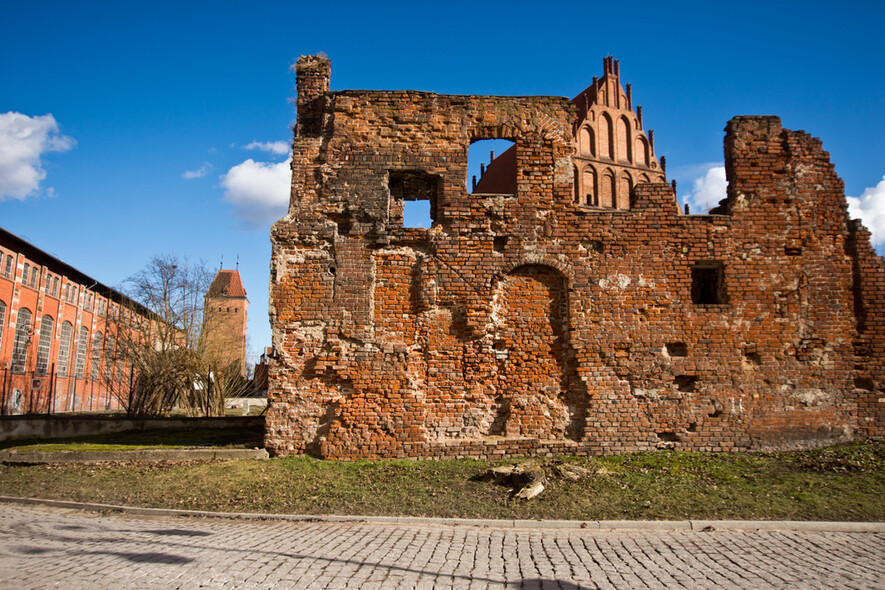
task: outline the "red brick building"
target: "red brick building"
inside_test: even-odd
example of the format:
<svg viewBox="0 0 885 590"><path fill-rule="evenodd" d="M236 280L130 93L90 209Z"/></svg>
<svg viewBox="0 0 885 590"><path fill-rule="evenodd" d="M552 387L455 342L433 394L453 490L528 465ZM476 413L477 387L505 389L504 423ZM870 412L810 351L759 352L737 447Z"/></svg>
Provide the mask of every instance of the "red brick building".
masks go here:
<svg viewBox="0 0 885 590"><path fill-rule="evenodd" d="M628 90L621 86L618 62L606 58L602 77L573 100L557 97L452 96L413 91L329 91L330 61L313 56L300 58L296 67L298 92L289 213L272 228L271 299L274 353L270 373L266 444L276 454L309 452L326 457L438 457L607 453L663 448L722 450L799 447L885 435L885 263L871 248L866 228L848 218L843 186L818 139L782 127L778 117L736 117L727 124L724 144L729 196L711 215L683 214ZM472 194L466 190L468 146L482 139L507 139L516 145L494 161ZM432 228L403 227L404 202L429 200Z"/></svg>
<svg viewBox="0 0 885 590"><path fill-rule="evenodd" d="M141 305L0 227L0 412L10 413L114 410L122 408L120 396L127 392L132 378L130 365L117 354L118 325L128 322L132 313L149 314Z"/></svg>

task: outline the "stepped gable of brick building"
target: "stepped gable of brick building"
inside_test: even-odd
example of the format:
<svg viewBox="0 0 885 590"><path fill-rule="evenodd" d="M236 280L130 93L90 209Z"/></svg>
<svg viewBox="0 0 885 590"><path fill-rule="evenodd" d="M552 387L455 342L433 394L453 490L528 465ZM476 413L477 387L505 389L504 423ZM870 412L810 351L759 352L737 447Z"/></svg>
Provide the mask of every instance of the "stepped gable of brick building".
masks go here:
<svg viewBox="0 0 885 590"><path fill-rule="evenodd" d="M728 196L716 214L686 215L680 208L629 89L621 86L618 62L606 57L602 76L575 98L443 95L414 91L330 91L330 61L309 55L296 63L298 116L293 144L291 201L288 214L272 227L270 316L274 331L265 444L276 454L309 452L322 457L440 457L609 453L666 448L714 451L805 447L885 434L885 268L862 225L849 220L843 186L818 139L782 128L778 117L735 117L726 126L725 144ZM469 144L482 139L512 140L511 184L467 190ZM428 200L433 223L429 229L404 226L403 207L413 200Z"/></svg>

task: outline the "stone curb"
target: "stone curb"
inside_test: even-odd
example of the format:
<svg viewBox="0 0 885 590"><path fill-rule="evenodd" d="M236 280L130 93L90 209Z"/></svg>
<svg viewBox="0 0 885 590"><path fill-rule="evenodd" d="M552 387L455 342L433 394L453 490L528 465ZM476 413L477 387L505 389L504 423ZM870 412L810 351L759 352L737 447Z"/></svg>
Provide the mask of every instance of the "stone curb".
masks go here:
<svg viewBox="0 0 885 590"><path fill-rule="evenodd" d="M153 449L126 451L72 451L50 452L20 452L0 451L0 463L15 464L78 463L87 463L117 461L176 461L199 460L260 459L269 459L266 449L230 449L208 448L206 449Z"/></svg>
<svg viewBox="0 0 885 590"><path fill-rule="evenodd" d="M711 520L659 521L616 521L512 520L369 516L313 515L294 515L251 513L237 513L133 507L57 500L0 496L0 502L53 507L94 512L113 512L144 516L215 518L270 521L368 523L407 525L464 526L515 529L544 529L661 531L688 530L701 532L716 531L784 531L862 533L885 533L885 522L803 521Z"/></svg>

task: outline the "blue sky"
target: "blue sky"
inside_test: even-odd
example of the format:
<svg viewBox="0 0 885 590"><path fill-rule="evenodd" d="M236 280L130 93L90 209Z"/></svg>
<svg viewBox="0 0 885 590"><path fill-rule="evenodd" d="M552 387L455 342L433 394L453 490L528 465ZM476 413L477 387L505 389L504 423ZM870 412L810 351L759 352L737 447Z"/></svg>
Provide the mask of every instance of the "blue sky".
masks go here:
<svg viewBox="0 0 885 590"><path fill-rule="evenodd" d="M824 141L857 211L885 242L885 52L880 38L885 9L882 2L789 2L699 3L483 2L409 3L293 2L30 2L4 2L0 18L0 225L107 284L118 285L157 254L172 252L232 269L237 259L250 300L250 344L256 353L271 340L267 316L269 246L268 229L285 197L286 152L294 119L294 76L288 69L298 55L325 52L332 59L332 89L417 89L449 94L576 95L601 73L603 56L619 58L622 81L632 83L634 104L642 104L645 127L655 129L656 154L667 156L669 177L677 179L679 197L701 208L721 191L722 129L733 115L778 114L789 129L803 129Z"/></svg>

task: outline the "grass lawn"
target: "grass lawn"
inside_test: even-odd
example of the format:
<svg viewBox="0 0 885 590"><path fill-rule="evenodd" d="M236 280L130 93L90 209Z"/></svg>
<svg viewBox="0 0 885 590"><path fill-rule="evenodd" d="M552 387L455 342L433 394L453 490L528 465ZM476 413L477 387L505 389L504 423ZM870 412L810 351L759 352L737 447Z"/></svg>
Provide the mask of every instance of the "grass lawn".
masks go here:
<svg viewBox="0 0 885 590"><path fill-rule="evenodd" d="M341 462L295 457L256 461L72 464L26 466L0 465L0 494L139 506L244 512L373 515L519 519L761 519L885 521L885 442L861 442L801 452L717 454L665 451L606 457L567 457L556 460L585 468L590 474L576 481L549 478L545 492L530 500L513 499L510 488L478 478L493 466L526 460L374 461Z"/></svg>
<svg viewBox="0 0 885 590"><path fill-rule="evenodd" d="M55 439L51 441L37 440L16 440L0 442L0 449L16 452L103 451L118 451L148 449L164 449L188 447L205 447L250 448L263 446L263 429L229 428L227 429L199 429L180 431L138 431L104 434L78 438Z"/></svg>

